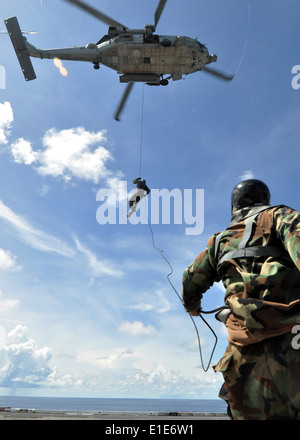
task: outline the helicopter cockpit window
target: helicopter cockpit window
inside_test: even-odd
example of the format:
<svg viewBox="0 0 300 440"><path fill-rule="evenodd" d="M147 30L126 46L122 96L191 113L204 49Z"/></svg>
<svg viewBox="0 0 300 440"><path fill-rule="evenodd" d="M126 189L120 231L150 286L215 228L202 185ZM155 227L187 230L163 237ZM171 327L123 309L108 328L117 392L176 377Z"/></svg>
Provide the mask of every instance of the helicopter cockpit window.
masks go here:
<svg viewBox="0 0 300 440"><path fill-rule="evenodd" d="M207 51L207 49L205 45L198 41L197 40L198 45L199 45L203 52Z"/></svg>

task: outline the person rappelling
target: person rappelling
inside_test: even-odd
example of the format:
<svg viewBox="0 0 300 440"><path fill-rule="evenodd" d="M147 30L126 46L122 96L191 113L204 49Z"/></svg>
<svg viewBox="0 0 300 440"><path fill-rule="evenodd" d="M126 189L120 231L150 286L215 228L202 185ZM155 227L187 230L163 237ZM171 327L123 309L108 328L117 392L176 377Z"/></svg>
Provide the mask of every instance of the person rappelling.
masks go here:
<svg viewBox="0 0 300 440"><path fill-rule="evenodd" d="M133 180L133 184L136 184L137 188L136 192L133 194L129 200L129 207L130 209L127 217L130 217L136 210L137 205L143 197L144 197L150 193L150 190L146 184L146 180L144 180L139 177Z"/></svg>

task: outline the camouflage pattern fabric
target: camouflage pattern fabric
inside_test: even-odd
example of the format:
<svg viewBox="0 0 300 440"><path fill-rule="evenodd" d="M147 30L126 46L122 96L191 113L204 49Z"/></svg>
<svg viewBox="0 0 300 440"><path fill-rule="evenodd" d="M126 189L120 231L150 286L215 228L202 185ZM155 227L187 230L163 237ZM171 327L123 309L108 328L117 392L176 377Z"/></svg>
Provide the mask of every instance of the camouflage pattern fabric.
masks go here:
<svg viewBox="0 0 300 440"><path fill-rule="evenodd" d="M183 302L187 312L194 314L200 311L202 295L217 281L222 280L225 288L225 304L230 307L231 312L225 323L227 328L229 345L224 356L215 367L215 371L222 371L225 379L225 386L232 411L243 415L236 418L268 418L267 414L275 416L276 412L271 403L281 402L277 380L282 377L293 376L290 380L293 391L285 386L285 392L289 390L287 397L291 402L295 395L297 409L294 413L300 412L299 392L300 388L300 381L292 378L300 377L300 351L294 349L286 342L294 326L300 323L300 213L288 207L282 206L269 207L258 214L253 226L253 231L248 246L275 246L282 249L281 255L276 257L267 257L241 258L226 260L218 267L218 261L228 252L236 250L243 236L246 222L251 213L249 209L243 209L235 213L230 224L220 239L216 261L214 256L215 242L218 233L213 235L208 241L207 247L184 272L182 292ZM267 397L268 404L264 403L263 387L274 390L275 395ZM276 351L275 344L281 337L283 342ZM252 410L247 415L243 409L245 405ZM275 359L275 353L279 353L279 361ZM267 356L270 363L261 360Z"/></svg>
<svg viewBox="0 0 300 440"><path fill-rule="evenodd" d="M299 383L300 361L300 351L292 348L292 340L294 335L288 333L284 335L268 339L262 342L242 347L229 344L223 357L215 367L215 371L222 371L225 382L218 396L227 401L229 408L229 415L234 420L300 420L300 388Z"/></svg>

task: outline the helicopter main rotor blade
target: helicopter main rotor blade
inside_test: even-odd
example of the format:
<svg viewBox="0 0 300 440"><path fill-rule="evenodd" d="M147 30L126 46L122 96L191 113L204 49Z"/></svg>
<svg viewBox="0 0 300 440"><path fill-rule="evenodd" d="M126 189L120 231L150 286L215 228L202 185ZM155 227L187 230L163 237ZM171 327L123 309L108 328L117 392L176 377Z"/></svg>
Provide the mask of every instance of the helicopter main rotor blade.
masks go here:
<svg viewBox="0 0 300 440"><path fill-rule="evenodd" d="M78 0L64 0L64 1L72 4L78 7L97 18L98 19L110 26L122 27L127 29L127 27L101 12L93 7L82 1Z"/></svg>
<svg viewBox="0 0 300 440"><path fill-rule="evenodd" d="M155 29L157 25L162 13L167 2L167 0L160 0L160 1L155 12Z"/></svg>
<svg viewBox="0 0 300 440"><path fill-rule="evenodd" d="M223 72L213 69L205 67L203 67L202 70L207 73L215 76L223 80L230 81L234 78L234 75L228 75L223 73Z"/></svg>
<svg viewBox="0 0 300 440"><path fill-rule="evenodd" d="M127 86L121 100L114 116L115 120L120 121L119 117L122 111L123 110L129 95L131 91L134 84L134 82L129 82L127 85Z"/></svg>

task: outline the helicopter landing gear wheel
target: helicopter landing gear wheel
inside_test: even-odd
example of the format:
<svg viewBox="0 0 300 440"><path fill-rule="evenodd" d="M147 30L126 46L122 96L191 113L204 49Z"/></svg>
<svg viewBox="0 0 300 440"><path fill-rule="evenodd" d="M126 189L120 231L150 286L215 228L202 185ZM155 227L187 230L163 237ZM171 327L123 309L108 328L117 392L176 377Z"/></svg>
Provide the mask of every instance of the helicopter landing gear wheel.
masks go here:
<svg viewBox="0 0 300 440"><path fill-rule="evenodd" d="M163 86L167 86L169 83L170 82L166 79L162 79L160 82L161 85Z"/></svg>
<svg viewBox="0 0 300 440"><path fill-rule="evenodd" d="M99 70L100 68L100 64L98 63L94 63L94 68L95 70Z"/></svg>

